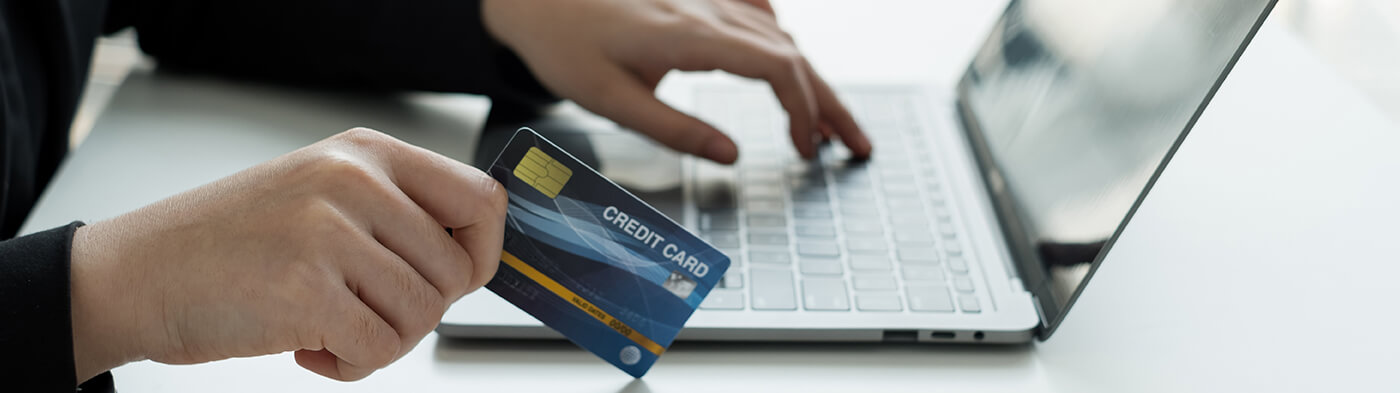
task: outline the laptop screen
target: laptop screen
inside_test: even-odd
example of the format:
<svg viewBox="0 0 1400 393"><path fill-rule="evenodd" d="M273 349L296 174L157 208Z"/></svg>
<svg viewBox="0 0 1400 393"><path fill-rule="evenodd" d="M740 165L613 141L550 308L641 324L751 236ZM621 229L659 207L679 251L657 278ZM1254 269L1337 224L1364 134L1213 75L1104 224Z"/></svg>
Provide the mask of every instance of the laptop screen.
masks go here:
<svg viewBox="0 0 1400 393"><path fill-rule="evenodd" d="M1052 333L1151 185L1272 6L1275 0L1013 0L970 66L959 87L959 106L1024 285L1036 296L1045 323L1039 334L1043 339Z"/></svg>

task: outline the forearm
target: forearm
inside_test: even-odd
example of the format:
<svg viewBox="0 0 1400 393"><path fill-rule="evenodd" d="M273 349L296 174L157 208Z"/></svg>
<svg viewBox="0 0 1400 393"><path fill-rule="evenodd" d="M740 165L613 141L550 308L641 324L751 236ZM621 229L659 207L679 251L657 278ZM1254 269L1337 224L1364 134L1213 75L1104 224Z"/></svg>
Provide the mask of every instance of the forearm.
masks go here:
<svg viewBox="0 0 1400 393"><path fill-rule="evenodd" d="M320 0L277 1L271 0L215 1L121 0L114 3L111 20L117 25L134 25L143 49L165 66L282 82L361 89L422 90L485 94L511 101L534 102L552 100L511 52L495 42L482 25L480 1L420 0L409 1L367 0L342 1Z"/></svg>

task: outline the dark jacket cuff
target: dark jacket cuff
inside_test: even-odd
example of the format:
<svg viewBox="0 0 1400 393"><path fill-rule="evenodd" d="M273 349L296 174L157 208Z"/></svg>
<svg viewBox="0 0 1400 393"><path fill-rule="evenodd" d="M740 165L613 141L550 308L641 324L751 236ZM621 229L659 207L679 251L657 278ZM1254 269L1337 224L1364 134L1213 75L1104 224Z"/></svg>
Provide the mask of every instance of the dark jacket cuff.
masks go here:
<svg viewBox="0 0 1400 393"><path fill-rule="evenodd" d="M76 388L71 321L70 279L70 253L74 231L84 223L75 222L66 226L0 242L0 349L0 380L7 387L19 392L72 392Z"/></svg>

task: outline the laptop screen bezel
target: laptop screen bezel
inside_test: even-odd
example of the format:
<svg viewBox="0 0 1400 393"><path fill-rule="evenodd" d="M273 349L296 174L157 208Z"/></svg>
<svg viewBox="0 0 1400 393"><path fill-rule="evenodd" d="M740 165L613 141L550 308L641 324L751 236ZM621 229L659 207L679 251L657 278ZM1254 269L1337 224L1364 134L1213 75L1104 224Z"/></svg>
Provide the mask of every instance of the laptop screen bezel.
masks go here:
<svg viewBox="0 0 1400 393"><path fill-rule="evenodd" d="M1062 307L1056 304L1050 293L1049 282L1024 227L1022 215L1016 206L1013 193L1002 185L1000 171L993 159L984 134L975 112L966 98L976 75L974 67L970 65L958 83L956 110L991 202L1008 249L1023 286L1033 297L1042 322L1036 332L1038 340L1046 340L1054 333L1096 272L1176 152L1262 25L1277 4L1277 0L1270 0L1255 21L1178 136L1173 142L1122 220L1092 262L1087 272ZM1004 21L1007 13L1016 5L1012 2L992 29L997 29ZM997 35L990 33L986 37L993 40Z"/></svg>

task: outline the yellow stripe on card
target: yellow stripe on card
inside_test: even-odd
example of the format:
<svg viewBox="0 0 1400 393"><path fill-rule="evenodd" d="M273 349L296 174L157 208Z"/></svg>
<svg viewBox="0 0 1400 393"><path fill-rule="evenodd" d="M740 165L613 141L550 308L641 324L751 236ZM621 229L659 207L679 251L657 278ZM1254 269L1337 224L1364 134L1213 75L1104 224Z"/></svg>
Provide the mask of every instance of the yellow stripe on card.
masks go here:
<svg viewBox="0 0 1400 393"><path fill-rule="evenodd" d="M556 197L573 174L571 170L554 159L537 147L531 147L513 170L513 174L545 195L552 199Z"/></svg>
<svg viewBox="0 0 1400 393"><path fill-rule="evenodd" d="M560 284L527 264L509 252L502 251L501 261L518 271L560 297L579 308L596 319L658 356L665 351L665 348L628 326Z"/></svg>

